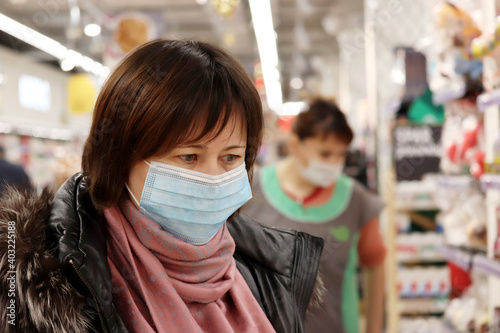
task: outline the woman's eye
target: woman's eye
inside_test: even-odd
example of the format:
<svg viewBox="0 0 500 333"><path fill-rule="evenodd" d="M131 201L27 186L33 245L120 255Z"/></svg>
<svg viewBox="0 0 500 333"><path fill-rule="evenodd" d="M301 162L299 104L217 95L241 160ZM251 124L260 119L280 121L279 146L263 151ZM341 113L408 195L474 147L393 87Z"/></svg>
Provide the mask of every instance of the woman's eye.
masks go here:
<svg viewBox="0 0 500 333"><path fill-rule="evenodd" d="M329 158L331 155L331 153L329 152L322 152L320 153L321 157L325 158Z"/></svg>
<svg viewBox="0 0 500 333"><path fill-rule="evenodd" d="M223 160L227 163L232 163L236 161L240 156L236 155L228 154L230 155L225 155L223 158Z"/></svg>
<svg viewBox="0 0 500 333"><path fill-rule="evenodd" d="M193 162L196 160L196 155L194 154L190 154L188 155L180 155L179 157L183 160L188 163Z"/></svg>

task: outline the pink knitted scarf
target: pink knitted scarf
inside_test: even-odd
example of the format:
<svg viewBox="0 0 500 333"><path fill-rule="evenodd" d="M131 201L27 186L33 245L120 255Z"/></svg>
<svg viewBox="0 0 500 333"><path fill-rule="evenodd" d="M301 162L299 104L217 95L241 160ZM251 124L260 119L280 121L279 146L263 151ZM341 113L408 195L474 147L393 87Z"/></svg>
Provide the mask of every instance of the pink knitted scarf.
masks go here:
<svg viewBox="0 0 500 333"><path fill-rule="evenodd" d="M142 214L130 201L126 200L114 207L104 210L108 231L107 252L112 278L114 303L127 328L132 332L225 332L274 332L272 325L257 302L241 274L237 270L233 256L235 245L226 225L207 244L199 246L182 241L162 230L158 224Z"/></svg>

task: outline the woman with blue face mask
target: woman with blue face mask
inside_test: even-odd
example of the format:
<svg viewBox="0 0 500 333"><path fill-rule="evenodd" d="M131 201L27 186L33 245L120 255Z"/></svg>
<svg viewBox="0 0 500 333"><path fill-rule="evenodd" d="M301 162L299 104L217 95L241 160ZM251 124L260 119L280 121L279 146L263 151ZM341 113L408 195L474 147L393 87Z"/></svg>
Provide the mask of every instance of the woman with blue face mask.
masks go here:
<svg viewBox="0 0 500 333"><path fill-rule="evenodd" d="M191 41L156 40L137 49L120 63L103 86L95 105L91 129L82 153L82 171L68 179L55 195L48 189L40 195L11 191L0 198L0 231L12 229L22 250L18 252L11 268L1 266L2 290L9 288L9 273L17 271L15 300L17 325L13 326L1 320L0 332L301 332L308 305L318 300L321 283L317 275L324 240L303 233L266 227L238 213L240 207L252 197L251 187L252 169L262 138L263 120L260 98L249 76L238 62L222 49L206 43ZM0 306L7 310L11 301L3 296ZM8 250L1 250L0 261L7 262ZM7 249L7 238L0 238L0 249Z"/></svg>
<svg viewBox="0 0 500 333"><path fill-rule="evenodd" d="M378 216L383 206L379 199L366 191L362 185L342 173L348 148L353 138L353 133L344 116L335 103L324 99L316 99L310 103L308 109L298 115L288 144L289 155L274 165L263 167L254 180L254 198L242 209L246 214L271 226L300 230L325 239L325 245L320 266L320 270L325 278L326 291L322 308L315 311L306 319L305 332L318 333L336 332L355 333L359 332L358 288L356 270L358 262L368 274L367 321L366 332L374 333L381 332L383 315L383 292L384 288L383 269L385 251L378 225Z"/></svg>

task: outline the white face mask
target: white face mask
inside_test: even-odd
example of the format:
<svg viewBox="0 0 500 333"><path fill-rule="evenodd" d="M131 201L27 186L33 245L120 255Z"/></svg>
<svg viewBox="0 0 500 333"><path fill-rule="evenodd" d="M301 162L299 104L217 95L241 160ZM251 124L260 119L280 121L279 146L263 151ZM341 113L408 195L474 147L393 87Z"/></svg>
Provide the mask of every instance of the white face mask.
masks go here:
<svg viewBox="0 0 500 333"><path fill-rule="evenodd" d="M334 184L342 174L343 168L343 164L333 164L322 162L314 159L310 161L308 167L304 167L300 165L299 169L303 177L310 182L315 185L321 187L328 187Z"/></svg>

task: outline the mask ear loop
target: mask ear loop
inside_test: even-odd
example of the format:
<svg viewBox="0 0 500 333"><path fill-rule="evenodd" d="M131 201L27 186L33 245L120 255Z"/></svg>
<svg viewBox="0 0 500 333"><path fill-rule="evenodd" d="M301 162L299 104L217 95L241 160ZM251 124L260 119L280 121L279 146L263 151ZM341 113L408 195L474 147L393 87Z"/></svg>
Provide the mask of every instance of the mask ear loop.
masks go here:
<svg viewBox="0 0 500 333"><path fill-rule="evenodd" d="M134 202L136 203L138 207L141 207L139 202L134 195L130 189L127 183L125 183L125 186L127 189ZM152 168L154 166L145 160L142 161L148 165L148 166Z"/></svg>
<svg viewBox="0 0 500 333"><path fill-rule="evenodd" d="M126 182L125 185L129 193L134 201L137 205L139 207L140 207L140 203L139 203L134 195L128 186Z"/></svg>
<svg viewBox="0 0 500 333"><path fill-rule="evenodd" d="M127 183L125 183L125 186L127 189L134 202L136 203L138 207L141 207L139 202L134 195L130 189ZM145 162L149 167L153 167L154 166L150 164L150 163L145 160L142 161Z"/></svg>

